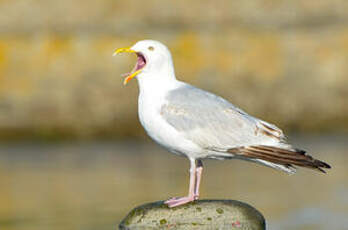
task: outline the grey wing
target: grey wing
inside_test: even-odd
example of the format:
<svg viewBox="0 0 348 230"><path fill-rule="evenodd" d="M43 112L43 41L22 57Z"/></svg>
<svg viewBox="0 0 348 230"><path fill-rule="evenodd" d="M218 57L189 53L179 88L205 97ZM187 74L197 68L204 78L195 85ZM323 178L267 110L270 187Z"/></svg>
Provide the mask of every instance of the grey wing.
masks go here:
<svg viewBox="0 0 348 230"><path fill-rule="evenodd" d="M273 145L284 141L284 136L281 130L275 126L251 116L222 98L210 93L189 85L185 85L170 92L166 98L166 102L161 109L161 115L167 122L177 130L182 133L189 139L203 148L216 151L225 151L228 149L239 146L257 145L261 144L266 145L268 144Z"/></svg>

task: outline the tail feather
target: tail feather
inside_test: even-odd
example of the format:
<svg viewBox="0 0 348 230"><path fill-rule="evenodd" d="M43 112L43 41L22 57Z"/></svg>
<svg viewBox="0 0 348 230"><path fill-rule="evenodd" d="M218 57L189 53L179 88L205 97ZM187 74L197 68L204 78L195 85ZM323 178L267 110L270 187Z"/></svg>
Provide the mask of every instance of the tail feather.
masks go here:
<svg viewBox="0 0 348 230"><path fill-rule="evenodd" d="M272 146L258 145L256 146L246 146L229 149L228 152L237 156L242 156L251 159L258 159L285 166L286 168L290 168L294 166L299 166L308 168L318 170L324 173L323 167L328 169L332 167L324 162L313 158L312 156L305 154L305 151L297 149L285 149Z"/></svg>

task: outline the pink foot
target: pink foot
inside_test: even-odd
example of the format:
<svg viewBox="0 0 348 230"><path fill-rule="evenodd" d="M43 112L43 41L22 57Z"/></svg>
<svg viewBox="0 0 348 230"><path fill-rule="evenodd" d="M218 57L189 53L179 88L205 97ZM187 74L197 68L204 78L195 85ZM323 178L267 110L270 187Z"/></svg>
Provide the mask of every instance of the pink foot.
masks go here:
<svg viewBox="0 0 348 230"><path fill-rule="evenodd" d="M164 202L164 203L168 205L168 207L173 208L171 207L175 207L191 202L195 200L194 197L180 197L178 198L172 198Z"/></svg>

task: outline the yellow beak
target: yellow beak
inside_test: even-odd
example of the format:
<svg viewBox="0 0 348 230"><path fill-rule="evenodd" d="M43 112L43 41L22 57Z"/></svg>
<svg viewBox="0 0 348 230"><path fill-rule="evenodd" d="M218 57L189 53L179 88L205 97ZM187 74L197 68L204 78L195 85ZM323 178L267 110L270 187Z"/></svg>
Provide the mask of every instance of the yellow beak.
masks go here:
<svg viewBox="0 0 348 230"><path fill-rule="evenodd" d="M114 56L120 53L135 53L137 52L133 50L129 47L125 47L127 48L120 48L114 51L116 52L113 53L113 57ZM138 74L140 73L142 69L140 69L136 71L130 74L130 75L126 77L123 83L125 85L133 78Z"/></svg>
<svg viewBox="0 0 348 230"><path fill-rule="evenodd" d="M130 53L134 53L137 52L133 50L129 47L125 47L127 48L122 48L116 49L114 53L113 52L113 56L117 55L117 54L126 52Z"/></svg>

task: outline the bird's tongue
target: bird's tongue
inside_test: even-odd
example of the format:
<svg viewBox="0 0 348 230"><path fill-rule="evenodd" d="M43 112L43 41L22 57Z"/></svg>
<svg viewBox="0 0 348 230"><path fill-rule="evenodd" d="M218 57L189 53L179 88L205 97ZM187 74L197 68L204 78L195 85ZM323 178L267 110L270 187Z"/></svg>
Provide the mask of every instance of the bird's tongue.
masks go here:
<svg viewBox="0 0 348 230"><path fill-rule="evenodd" d="M146 61L143 55L141 54L137 54L137 61L136 65L135 70L136 71L143 68L145 66L146 62Z"/></svg>
<svg viewBox="0 0 348 230"><path fill-rule="evenodd" d="M126 84L134 77L144 68L146 64L146 60L144 56L140 53L137 53L137 61L135 66L131 72L132 73L128 73L121 75L124 77L126 77L125 81L124 79L124 84Z"/></svg>
<svg viewBox="0 0 348 230"><path fill-rule="evenodd" d="M146 61L143 55L139 53L137 53L137 61L132 71L129 73L124 74L124 76L128 76L141 69L146 65Z"/></svg>

